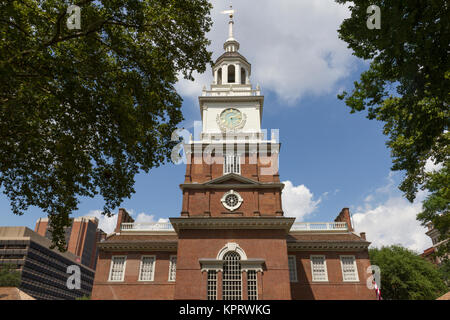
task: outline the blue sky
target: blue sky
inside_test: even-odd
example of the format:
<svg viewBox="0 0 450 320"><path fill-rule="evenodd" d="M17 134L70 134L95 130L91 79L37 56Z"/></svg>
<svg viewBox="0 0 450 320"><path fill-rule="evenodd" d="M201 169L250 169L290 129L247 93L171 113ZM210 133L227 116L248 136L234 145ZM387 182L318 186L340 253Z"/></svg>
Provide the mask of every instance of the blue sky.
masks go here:
<svg viewBox="0 0 450 320"><path fill-rule="evenodd" d="M350 207L358 232L366 231L369 241L378 246L399 243L419 252L432 244L424 233L425 229L415 221L415 216L420 210L420 202L409 204L397 189L402 174L390 172L391 160L382 131L382 123L367 119L364 113L350 114L349 108L335 96L344 89L351 90L353 81L358 80L361 72L367 69L367 63L356 59L337 36L337 27L348 14L348 10L331 0L311 1L288 1L249 0L235 5L236 11L235 36L242 46L240 51L252 64L252 85L260 84L265 100L262 128L269 130L278 128L281 145L280 162L280 179L287 184L283 198L285 212L301 221L332 221L343 207ZM121 205L143 220L149 221L179 216L181 209L181 191L178 185L184 181L185 165L167 164L148 173L136 176L135 194ZM186 120L179 127L192 128L193 121L200 120L197 96L201 94L201 87L213 81L209 68L206 73L198 76L195 84L182 80L176 87L184 99L183 112ZM215 60L222 52L222 45L227 35L227 17L220 14L220 10L228 9L226 1L212 1L215 7L212 14L214 25L209 35ZM32 207L24 216L13 216L6 196L0 195L1 225L19 225L34 228L35 221L43 215L41 210ZM83 198L74 216L97 215L106 229L115 223L100 217L99 211L102 207L102 198L89 199Z"/></svg>

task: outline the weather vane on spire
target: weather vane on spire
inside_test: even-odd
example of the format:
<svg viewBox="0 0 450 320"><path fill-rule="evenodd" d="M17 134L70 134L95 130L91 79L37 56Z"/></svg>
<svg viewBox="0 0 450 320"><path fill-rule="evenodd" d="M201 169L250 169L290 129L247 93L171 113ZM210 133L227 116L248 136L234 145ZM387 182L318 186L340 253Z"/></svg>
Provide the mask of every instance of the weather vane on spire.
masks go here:
<svg viewBox="0 0 450 320"><path fill-rule="evenodd" d="M232 7L232 5L230 5L230 10L226 10L221 12L223 14L229 14L230 21L229 22L229 39L227 40L234 40L233 35L233 25L234 23L233 18L235 11Z"/></svg>

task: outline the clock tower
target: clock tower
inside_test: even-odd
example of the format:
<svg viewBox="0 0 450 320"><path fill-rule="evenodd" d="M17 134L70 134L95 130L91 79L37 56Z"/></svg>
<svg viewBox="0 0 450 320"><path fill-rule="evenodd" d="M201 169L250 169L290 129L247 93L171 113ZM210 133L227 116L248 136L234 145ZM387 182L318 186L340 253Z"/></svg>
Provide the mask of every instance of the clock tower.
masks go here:
<svg viewBox="0 0 450 320"><path fill-rule="evenodd" d="M181 217L169 219L179 237L178 247L177 280L175 291L175 299L203 299L207 296L212 299L250 299L254 297L268 299L290 299L289 275L286 236L295 218L283 218L281 195L284 185L280 183L278 171L278 157L280 145L273 134L270 140L261 128L264 100L259 87L254 88L251 82L251 65L239 51L240 45L233 35L233 10L229 10L229 35L223 47L225 52L216 60L212 70L213 80L208 90L205 86L199 99L199 105L202 122L202 131L198 141L192 140L184 145L187 163L184 183L180 185L183 196ZM210 282L224 286L213 291L218 295L212 297L207 294ZM261 280L270 285L262 292ZM194 281L205 285L192 286ZM240 271L231 274L231 269ZM250 287L255 288L251 293Z"/></svg>
<svg viewBox="0 0 450 320"><path fill-rule="evenodd" d="M187 161L184 180L180 187L182 195L182 207L180 216L170 218L170 222L136 222L123 208L118 211L116 230L97 246L100 250L92 295L93 299L172 299L195 300L357 299L376 299L376 294L365 284L370 261L365 233L355 234L352 224L349 209L344 207L333 222L294 222L294 218L284 217L281 196L284 185L279 181L278 158L280 147L276 132L269 138L261 126L264 100L259 87L251 84L251 65L239 51L240 45L233 35L233 9L223 12L230 15L228 37L224 44L224 51L216 61L212 69L212 82L209 88L203 88L199 101L202 129L201 134L183 145Z"/></svg>

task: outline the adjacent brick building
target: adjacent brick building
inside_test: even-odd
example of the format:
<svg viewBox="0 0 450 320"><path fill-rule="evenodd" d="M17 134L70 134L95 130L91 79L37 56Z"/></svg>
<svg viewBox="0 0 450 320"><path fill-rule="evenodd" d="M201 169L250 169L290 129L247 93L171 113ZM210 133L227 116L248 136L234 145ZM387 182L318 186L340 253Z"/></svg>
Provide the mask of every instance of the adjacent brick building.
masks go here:
<svg viewBox="0 0 450 320"><path fill-rule="evenodd" d="M182 209L179 217L172 218L166 223L136 223L124 209L120 209L115 232L99 245L100 249L92 299L193 299L197 300L328 299L376 299L375 292L366 287L366 271L370 264L365 234L356 234L353 229L349 210L345 207L332 223L294 223L295 218L284 217L281 194L285 184L280 182L278 167L278 155L281 147L275 131L269 140L261 127L264 98L258 85L255 90L250 82L251 65L239 52L239 43L232 37L233 20L230 16L230 35L224 45L225 53L218 58L213 68L214 80L210 90L204 89L199 99L203 127L198 142L191 139L183 145L187 160L184 183L180 185L182 196Z"/></svg>
<svg viewBox="0 0 450 320"><path fill-rule="evenodd" d="M43 300L73 300L85 296L90 296L94 281L95 271L81 264L77 260L77 256L69 252L60 252L56 249L50 249L51 244L50 240L25 227L0 227L0 264L14 265L21 275L21 282L19 289L29 295L36 299ZM71 289L66 285L69 278L74 272L68 272L68 266L78 266L81 273L81 285L80 289Z"/></svg>
<svg viewBox="0 0 450 320"><path fill-rule="evenodd" d="M95 270L98 256L98 252L97 243L105 239L107 234L98 228L98 219L95 217L86 217L75 218L71 219L71 226L65 228L65 238L67 246L67 250L77 256L82 264L90 268ZM51 230L49 229L48 218L40 218L36 223L35 232L51 240L52 238Z"/></svg>

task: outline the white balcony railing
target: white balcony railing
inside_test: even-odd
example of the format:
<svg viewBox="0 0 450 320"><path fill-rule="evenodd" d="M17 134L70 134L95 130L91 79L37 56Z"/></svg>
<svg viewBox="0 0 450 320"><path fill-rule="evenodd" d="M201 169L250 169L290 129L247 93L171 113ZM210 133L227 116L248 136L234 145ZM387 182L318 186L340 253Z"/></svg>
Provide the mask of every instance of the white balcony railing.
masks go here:
<svg viewBox="0 0 450 320"><path fill-rule="evenodd" d="M291 227L290 231L347 231L347 226L346 222L327 222L323 223L307 222L295 222ZM170 222L150 222L140 223L135 222L131 223L121 223L121 231L175 231Z"/></svg>
<svg viewBox="0 0 450 320"><path fill-rule="evenodd" d="M170 231L174 231L174 230L170 222L158 222L150 223L152 222L140 223L135 222L131 223L122 223L121 226L121 231Z"/></svg>
<svg viewBox="0 0 450 320"><path fill-rule="evenodd" d="M295 222L292 226L290 230L293 231L347 231L347 223L345 222L327 222L323 223L303 222Z"/></svg>

